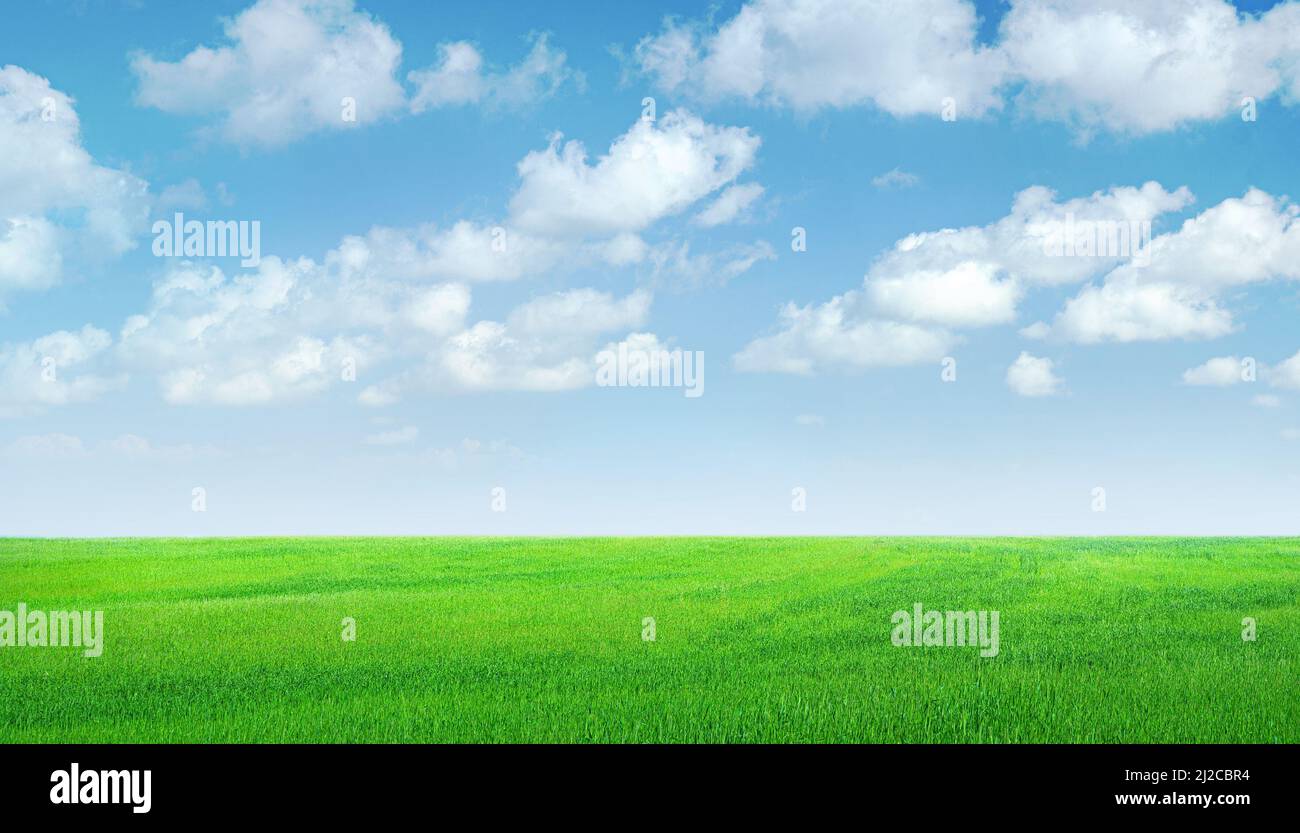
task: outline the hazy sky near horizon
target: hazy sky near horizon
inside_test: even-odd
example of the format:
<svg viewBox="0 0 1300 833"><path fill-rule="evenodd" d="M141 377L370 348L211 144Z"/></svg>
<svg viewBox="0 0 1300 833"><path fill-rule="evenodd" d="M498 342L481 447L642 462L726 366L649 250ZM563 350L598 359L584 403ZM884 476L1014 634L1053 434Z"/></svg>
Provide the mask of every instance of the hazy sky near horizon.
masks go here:
<svg viewBox="0 0 1300 833"><path fill-rule="evenodd" d="M300 534L1297 534L1300 500L1300 3L1010 1L760 0L718 3L426 4L380 0L267 0L186 4L84 0L14 5L0 28L0 536ZM600 385L601 354L680 350L704 357L696 389ZM159 252L159 223L184 219L257 224L260 259ZM1085 249L1091 222L1137 229L1142 248L1106 256ZM1058 245L1069 222L1078 246Z"/></svg>

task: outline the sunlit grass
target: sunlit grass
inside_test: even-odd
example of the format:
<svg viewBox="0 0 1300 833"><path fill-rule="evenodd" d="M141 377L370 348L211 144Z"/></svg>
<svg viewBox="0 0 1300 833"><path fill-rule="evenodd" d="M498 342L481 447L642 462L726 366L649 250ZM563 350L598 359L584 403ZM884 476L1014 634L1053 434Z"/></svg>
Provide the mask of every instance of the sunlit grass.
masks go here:
<svg viewBox="0 0 1300 833"><path fill-rule="evenodd" d="M353 539L0 541L0 609L103 609L106 649L94 660L68 648L0 648L0 740L11 742L284 741L469 741L1300 742L1300 541L1289 539ZM901 648L890 644L890 615L919 601L928 609L1000 611L1000 655L986 660L971 648ZM1258 621L1257 641L1242 641L1242 618ZM356 642L341 639L343 618L356 619ZM656 641L642 641L643 618L655 618Z"/></svg>

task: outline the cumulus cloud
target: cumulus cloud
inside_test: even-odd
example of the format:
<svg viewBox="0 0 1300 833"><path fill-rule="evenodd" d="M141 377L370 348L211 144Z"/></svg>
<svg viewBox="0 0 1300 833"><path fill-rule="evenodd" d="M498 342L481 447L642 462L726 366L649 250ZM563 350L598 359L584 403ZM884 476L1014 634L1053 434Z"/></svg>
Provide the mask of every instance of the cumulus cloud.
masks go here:
<svg viewBox="0 0 1300 833"><path fill-rule="evenodd" d="M0 417L15 417L39 414L48 407L87 402L124 383L124 376L106 372L99 367L102 358L113 342L110 333L88 325L77 331L57 331L28 342L0 344Z"/></svg>
<svg viewBox="0 0 1300 833"><path fill-rule="evenodd" d="M563 142L558 134L545 151L531 152L517 165L521 183L510 202L511 225L526 232L557 237L604 235L640 231L661 219L672 216L732 182L754 163L760 141L745 128L713 126L684 111L674 111L655 121L643 118L612 144L608 152L591 165L584 144L578 141Z"/></svg>
<svg viewBox="0 0 1300 833"><path fill-rule="evenodd" d="M1023 290L1014 280L999 279L996 264L965 261L946 269L906 271L900 274L880 274L867 280L867 293L877 310L892 317L933 322L951 326L978 326L1007 323L1014 319L1016 307Z"/></svg>
<svg viewBox="0 0 1300 833"><path fill-rule="evenodd" d="M1223 307L1221 294L1234 288L1270 280L1300 280L1300 207L1252 187L1242 198L1229 198L1185 221L1178 230L1152 238L1145 265L1135 262L1123 263L1107 274L1102 285L1090 285L1069 301L1044 334L1083 343L1217 338L1235 330L1231 312Z"/></svg>
<svg viewBox="0 0 1300 833"><path fill-rule="evenodd" d="M530 301L513 310L504 323L484 321L450 338L438 365L441 376L455 386L471 389L562 390L588 386L593 383L597 337L610 332L624 331L641 326L647 317L651 299L648 293L639 290L621 299L589 288L558 293Z"/></svg>
<svg viewBox="0 0 1300 833"><path fill-rule="evenodd" d="M846 107L868 103L897 116L939 112L943 98L954 97L962 115L980 115L1001 106L997 90L1004 77L1004 57L975 43L978 20L973 6L960 0L917 0L903 4L863 0L752 0L715 29L705 23L668 21L660 33L642 39L635 48L635 60L641 71L653 76L662 90L698 95L706 100L733 98L756 103L787 106L806 112L825 107Z"/></svg>
<svg viewBox="0 0 1300 833"><path fill-rule="evenodd" d="M1200 386L1230 386L1245 381L1242 360L1235 356L1212 358L1200 366L1189 369L1183 373L1182 379L1185 384Z"/></svg>
<svg viewBox="0 0 1300 833"><path fill-rule="evenodd" d="M1120 342L1211 339L1233 332L1232 316L1211 295L1193 287L1169 283L1143 283L1130 275L1106 280L1101 286L1089 286L1068 301L1051 326L1051 336L1074 342L1092 344L1109 341Z"/></svg>
<svg viewBox="0 0 1300 833"><path fill-rule="evenodd" d="M844 293L817 307L788 306L781 314L782 332L756 340L735 357L741 369L804 372L832 364L858 367L936 362L958 341L953 330L1011 324L1021 300L1033 287L1077 283L1113 269L1125 261L1118 253L1092 257L1065 257L1054 254L1052 243L1072 222L1081 228L1090 222L1120 218L1133 222L1147 222L1188 205L1193 197L1185 188L1170 192L1152 181L1140 187L1118 187L1079 198L1060 201L1050 189L1035 185L1015 195L1010 214L990 224L912 234L898 241L869 267L861 288Z"/></svg>
<svg viewBox="0 0 1300 833"><path fill-rule="evenodd" d="M1027 397L1044 397L1059 393L1064 381L1054 373L1054 364L1052 360L1033 356L1023 351L1008 369L1005 379L1008 386L1016 394Z"/></svg>
<svg viewBox="0 0 1300 833"><path fill-rule="evenodd" d="M377 227L362 235L350 235L321 259L265 256L255 269L227 274L220 267L188 261L169 261L155 281L146 309L125 319L115 346L107 332L93 328L0 348L0 414L22 414L50 405L89 400L124 378L91 372L100 363L156 378L163 400L176 405L248 406L302 399L357 380L361 403L380 407L396 401L408 390L565 390L592 384L595 348L607 336L643 326L653 297L646 289L619 296L591 289L575 289L530 300L499 320L470 321L471 282L521 279L563 266L629 266L650 258L653 249L635 232L688 208L721 189L752 164L758 141L745 130L713 126L685 113L671 113L657 124L639 121L593 165L577 142L529 156L520 165L520 184L502 226L468 220L403 229ZM773 254L766 244L751 249L682 257L726 278ZM196 183L184 183L167 198L191 203L203 193ZM42 380L43 363L52 352L58 380ZM569 183L568 193L546 191L540 181Z"/></svg>
<svg viewBox="0 0 1300 833"><path fill-rule="evenodd" d="M529 105L554 95L564 82L575 75L567 65L566 53L550 46L546 34L535 38L529 54L521 63L502 72L494 72L486 68L484 58L476 46L464 41L440 44L438 62L433 66L408 73L408 80L416 87L408 105L412 112L418 113L434 108L482 103L493 107Z"/></svg>
<svg viewBox="0 0 1300 833"><path fill-rule="evenodd" d="M404 108L406 93L395 77L403 48L384 24L354 6L353 0L260 0L225 23L226 44L215 47L200 46L173 63L141 52L133 56L130 64L138 82L137 103L175 114L219 114L217 130L221 138L242 145L280 146L311 132L344 129L375 122ZM344 119L344 98L355 101L355 120Z"/></svg>
<svg viewBox="0 0 1300 833"><path fill-rule="evenodd" d="M323 268L308 258L288 262L271 256L255 271L228 277L218 268L181 263L155 284L149 309L125 321L117 353L125 365L158 374L164 400L174 404L259 404L313 394L345 380L345 369L359 374L386 355L389 345L422 338L425 332L447 332L459 326L468 307L468 289L454 285L432 287L377 280L344 270Z"/></svg>
<svg viewBox="0 0 1300 833"><path fill-rule="evenodd" d="M1086 130L1098 128L1136 134L1168 130L1190 122L1217 119L1239 110L1246 95L1262 100L1283 92L1293 101L1300 67L1300 6L1285 2L1257 18L1240 13L1226 0L1157 0L1135 4L1116 0L1023 0L1015 2L1002 22L999 45L1012 74L1026 83L1021 98L1027 109L1042 117L1070 122Z"/></svg>
<svg viewBox="0 0 1300 833"><path fill-rule="evenodd" d="M636 46L633 63L664 90L712 101L731 99L801 111L869 105L896 116L941 113L940 100L952 97L962 118L999 110L1013 96L1022 112L1068 123L1085 136L1099 128L1133 135L1164 131L1237 112L1248 95L1260 101L1276 97L1289 104L1300 97L1300 4L1285 1L1259 16L1242 13L1226 0L1012 0L993 44L979 44L976 6L967 0L923 0L902 4L870 0L750 0L732 17L719 22L667 20L659 33L643 38Z"/></svg>
<svg viewBox="0 0 1300 833"><path fill-rule="evenodd" d="M9 291L46 289L61 281L69 256L88 263L120 255L135 246L134 230L145 220L148 205L146 183L127 173L98 165L81 144L80 123L72 98L53 88L48 80L13 65L0 68L0 300Z"/></svg>
<svg viewBox="0 0 1300 833"><path fill-rule="evenodd" d="M780 311L777 333L755 339L733 357L737 370L809 374L834 367L863 368L937 362L949 352L956 339L947 330L864 316L857 308L861 305L860 293L850 292L819 305L798 306L790 302Z"/></svg>
<svg viewBox="0 0 1300 833"><path fill-rule="evenodd" d="M427 350L423 364L368 387L362 394L361 403L373 406L391 405L410 392L422 390L480 391L508 390L525 391L566 391L594 384L596 348L602 335L639 327L647 317L651 301L650 293L639 290L621 298L592 289L574 289L536 298L518 306L502 321L482 320L447 336Z"/></svg>
<svg viewBox="0 0 1300 833"><path fill-rule="evenodd" d="M1271 386L1295 390L1300 390L1300 351L1295 355L1268 369L1265 374L1268 382Z"/></svg>

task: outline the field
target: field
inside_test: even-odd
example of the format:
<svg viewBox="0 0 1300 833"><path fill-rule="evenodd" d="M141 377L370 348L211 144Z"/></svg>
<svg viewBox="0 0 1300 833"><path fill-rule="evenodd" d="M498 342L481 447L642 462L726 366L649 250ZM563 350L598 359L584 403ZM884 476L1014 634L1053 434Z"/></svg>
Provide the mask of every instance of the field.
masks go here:
<svg viewBox="0 0 1300 833"><path fill-rule="evenodd" d="M103 656L88 659L74 648L0 647L0 742L557 741L612 742L1299 742L1300 738L1300 539L921 539L917 538L285 539L216 540L0 540L0 610L104 610ZM999 654L987 659L971 646L898 647L891 642L891 616L920 602L928 610L999 611ZM1257 621L1256 639L1242 639L1245 617ZM355 642L343 639L343 619L355 619Z"/></svg>

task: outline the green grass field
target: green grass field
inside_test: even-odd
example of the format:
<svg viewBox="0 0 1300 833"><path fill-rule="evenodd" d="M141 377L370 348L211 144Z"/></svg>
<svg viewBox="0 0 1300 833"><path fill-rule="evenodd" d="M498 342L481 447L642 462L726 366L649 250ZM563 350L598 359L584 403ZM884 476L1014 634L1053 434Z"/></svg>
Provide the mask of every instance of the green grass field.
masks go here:
<svg viewBox="0 0 1300 833"><path fill-rule="evenodd" d="M104 655L89 659L73 648L0 647L0 742L474 741L717 742L853 741L890 742L1300 742L1300 539L723 539L352 539L0 540L0 609L104 610ZM971 647L895 647L890 614L918 602L928 609L1000 611L1000 654L987 660ZM1243 617L1257 620L1257 640L1242 638ZM343 618L356 620L356 640L342 640ZM654 617L656 641L643 641L643 618Z"/></svg>

